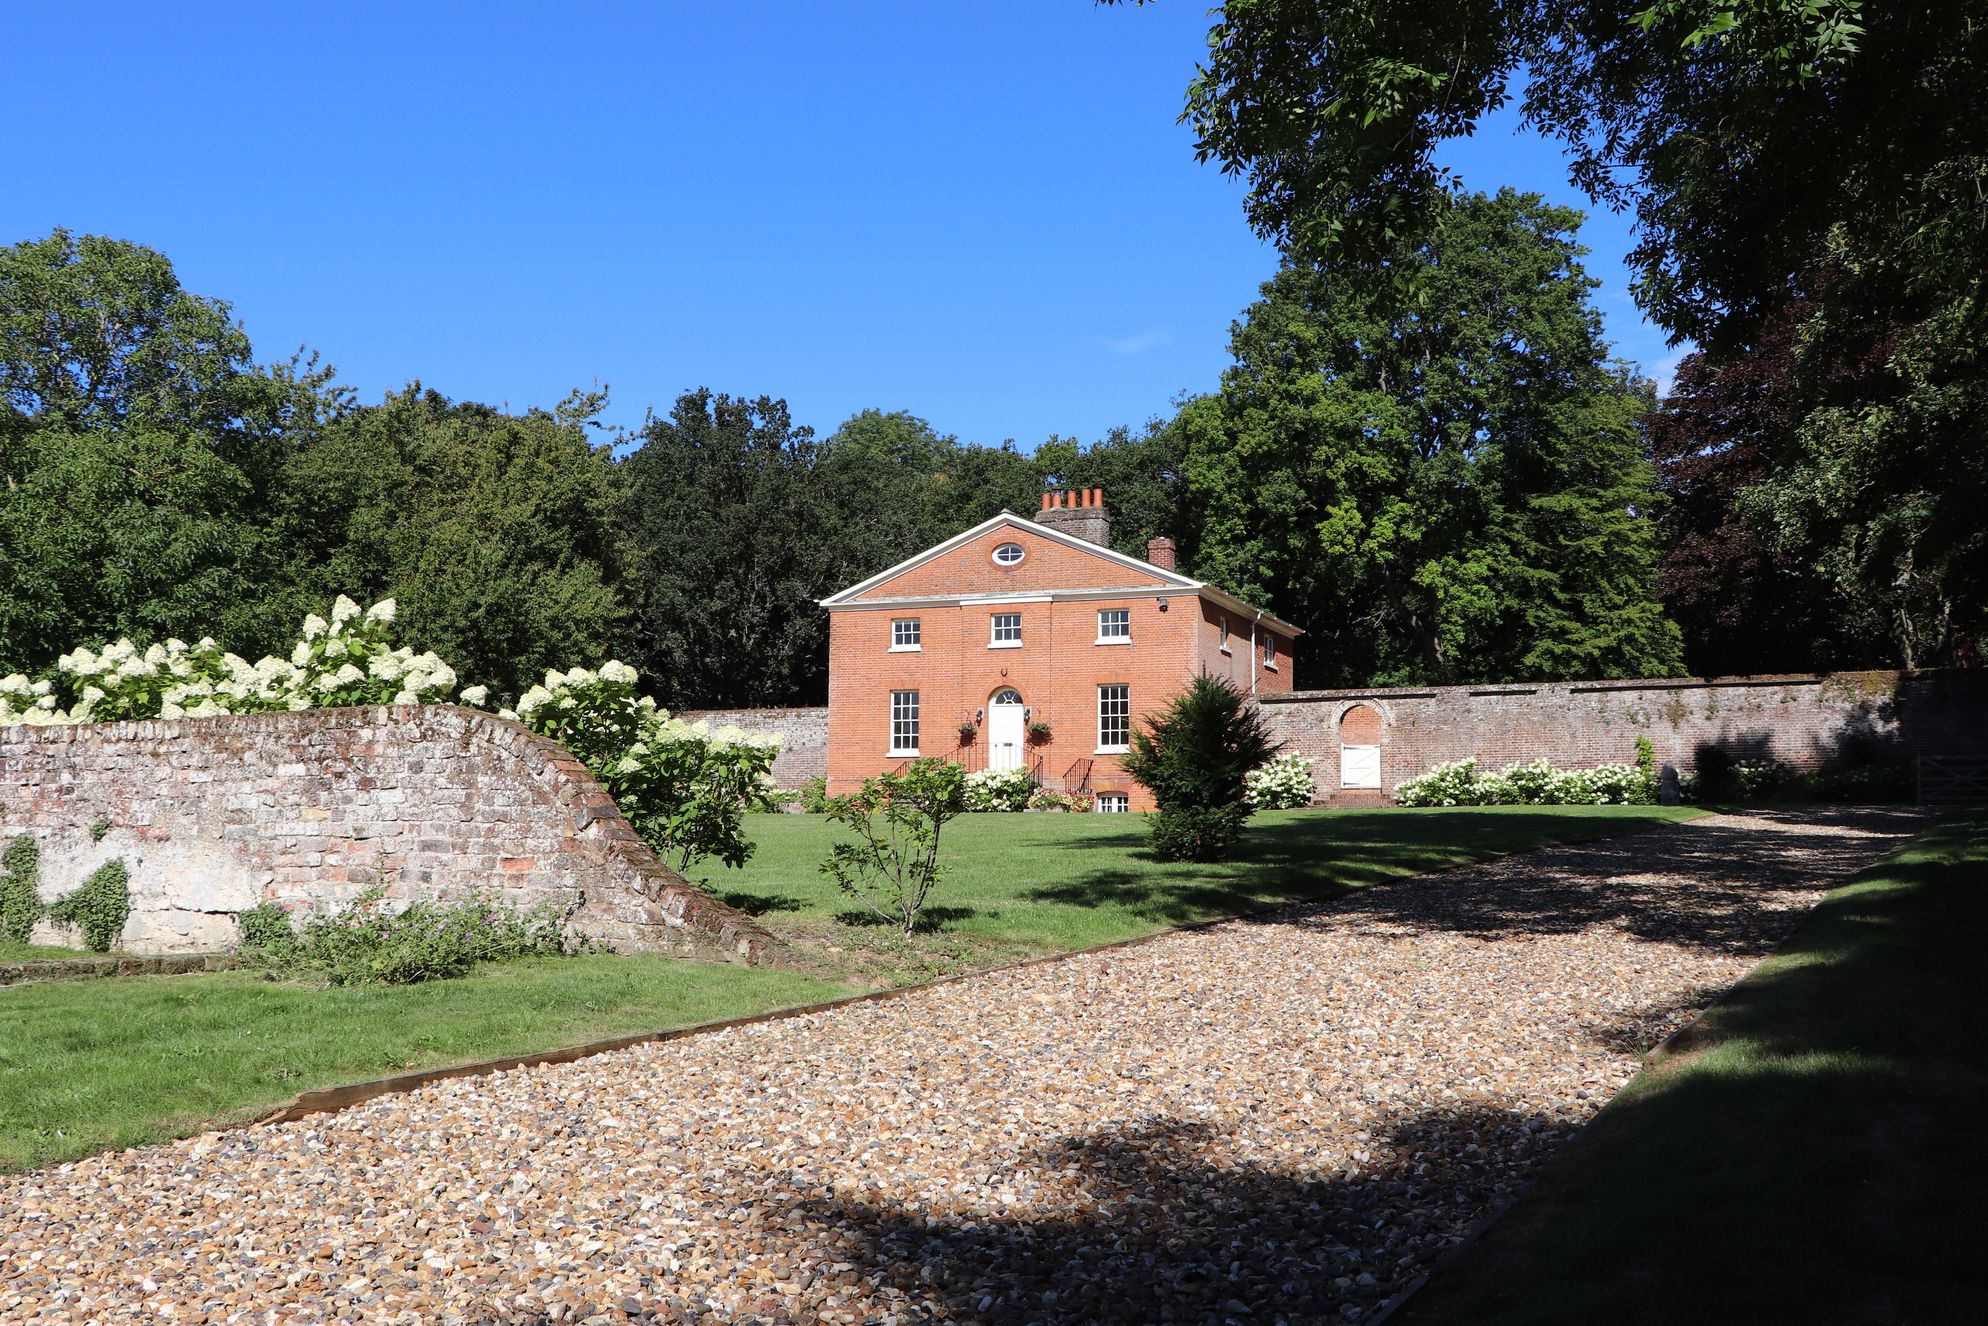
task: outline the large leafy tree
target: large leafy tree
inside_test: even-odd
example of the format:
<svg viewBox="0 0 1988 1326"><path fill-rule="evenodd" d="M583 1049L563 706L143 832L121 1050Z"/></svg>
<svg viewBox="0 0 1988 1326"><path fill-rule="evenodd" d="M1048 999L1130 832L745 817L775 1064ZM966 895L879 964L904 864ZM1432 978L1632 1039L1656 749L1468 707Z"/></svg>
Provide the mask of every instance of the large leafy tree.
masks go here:
<svg viewBox="0 0 1988 1326"><path fill-rule="evenodd" d="M832 548L832 514L813 482L818 448L811 429L795 426L782 399L734 397L701 389L680 395L668 417L652 418L639 433L639 446L623 464L626 486L626 529L632 546L638 667L651 676L659 699L674 707L790 704L816 698L825 691L825 639L816 600L838 587Z"/></svg>
<svg viewBox="0 0 1988 1326"><path fill-rule="evenodd" d="M1639 426L1650 388L1608 357L1574 237L1579 214L1509 191L1455 199L1429 242L1408 255L1417 297L1391 300L1338 270L1289 261L1236 328L1220 395L1191 403L1182 413L1191 517L1199 528L1196 571L1274 607L1313 632L1300 663L1306 683L1412 682L1664 674L1680 666L1678 635L1654 598L1653 478Z"/></svg>
<svg viewBox="0 0 1988 1326"><path fill-rule="evenodd" d="M343 399L324 371L307 362L261 367L226 304L185 292L164 256L129 242L61 232L0 250L0 619L0 668L40 669L74 645L117 635L198 637L212 633L247 651L271 647L291 623L273 588L282 582L291 556L269 518L272 489L290 447L338 411Z"/></svg>
<svg viewBox="0 0 1988 1326"><path fill-rule="evenodd" d="M1776 559L1820 568L1856 613L1885 621L1893 659L1907 664L1969 658L1988 621L1988 541L1976 516L1988 491L1984 278L1988 279L1988 123L1978 104L1988 73L1988 0L1647 0L1597 5L1571 0L1357 0L1229 0L1210 33L1209 58L1189 87L1187 110L1202 156L1249 180L1248 215L1258 229L1315 261L1351 265L1386 286L1405 276L1393 254L1423 241L1442 218L1450 180L1436 158L1441 142L1470 134L1489 111L1514 101L1525 123L1565 147L1573 179L1599 202L1634 211L1639 235L1631 259L1639 301L1678 339L1699 341L1718 372L1759 354L1797 308L1802 318L1781 383L1783 427L1735 500Z"/></svg>
<svg viewBox="0 0 1988 1326"><path fill-rule="evenodd" d="M510 414L484 405L455 401L415 384L375 405L353 411L292 452L275 513L295 558L287 587L296 614L337 594L398 599L402 638L451 660L464 677L514 697L547 671L611 655L627 644L627 616L620 593L624 556L618 521L621 481L606 445L596 443L587 430L605 399L577 392L557 409Z"/></svg>

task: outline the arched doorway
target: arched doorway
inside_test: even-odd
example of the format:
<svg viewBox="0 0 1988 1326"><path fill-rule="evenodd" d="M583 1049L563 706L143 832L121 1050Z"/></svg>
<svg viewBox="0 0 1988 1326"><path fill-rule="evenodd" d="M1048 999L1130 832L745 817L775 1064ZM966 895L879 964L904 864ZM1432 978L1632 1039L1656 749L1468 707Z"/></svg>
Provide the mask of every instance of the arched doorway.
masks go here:
<svg viewBox="0 0 1988 1326"><path fill-rule="evenodd" d="M1023 762L1026 712L1021 694L1012 687L1004 687L994 693L989 702L987 728L989 744L988 768L994 770L1021 769Z"/></svg>
<svg viewBox="0 0 1988 1326"><path fill-rule="evenodd" d="M1382 766L1381 755L1383 723L1381 714L1369 705L1354 705L1340 715L1340 786L1345 789L1378 789L1382 787Z"/></svg>

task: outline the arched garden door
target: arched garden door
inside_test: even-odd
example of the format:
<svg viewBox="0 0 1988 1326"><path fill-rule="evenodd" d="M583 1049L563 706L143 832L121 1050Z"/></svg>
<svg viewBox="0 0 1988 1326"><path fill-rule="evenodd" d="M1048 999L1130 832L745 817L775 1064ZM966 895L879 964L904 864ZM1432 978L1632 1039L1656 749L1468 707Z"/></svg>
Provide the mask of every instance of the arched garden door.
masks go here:
<svg viewBox="0 0 1988 1326"><path fill-rule="evenodd" d="M1356 705L1344 712L1340 719L1340 786L1346 789L1379 789L1382 785L1381 748L1382 738L1382 718L1378 711L1366 705Z"/></svg>

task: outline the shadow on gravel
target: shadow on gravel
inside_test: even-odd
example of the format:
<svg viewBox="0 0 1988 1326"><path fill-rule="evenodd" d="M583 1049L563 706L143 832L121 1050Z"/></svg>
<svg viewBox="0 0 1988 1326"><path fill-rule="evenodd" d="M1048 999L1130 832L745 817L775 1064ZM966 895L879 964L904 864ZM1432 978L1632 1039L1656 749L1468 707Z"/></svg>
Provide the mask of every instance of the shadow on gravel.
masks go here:
<svg viewBox="0 0 1988 1326"><path fill-rule="evenodd" d="M1370 1127L1364 1160L1337 1157L1350 1167L1316 1179L1224 1160L1221 1135L1206 1126L1164 1117L1125 1131L1066 1137L1018 1163L1048 1190L1036 1195L1047 1214L929 1220L918 1211L836 1199L803 1203L798 1216L853 1237L863 1279L894 1287L906 1297L900 1320L998 1323L1345 1322L1396 1294L1566 1137L1565 1127L1524 1114L1473 1109L1421 1115Z"/></svg>
<svg viewBox="0 0 1988 1326"><path fill-rule="evenodd" d="M1388 816L1397 843L1362 843L1356 816L1343 817L1354 831L1324 841L1308 821L1288 821L1255 828L1232 881L1185 884L1158 872L1102 871L1024 895L1075 905L1122 905L1156 921L1176 923L1217 911L1243 911L1283 892L1304 892L1318 899L1251 920L1280 924L1382 927L1451 932L1487 940L1508 936L1573 934L1604 925L1645 939L1744 955L1768 953L1788 929L1790 907L1770 894L1791 891L1821 894L1927 823L1923 813L1909 808L1749 809L1742 824L1688 824L1617 836L1539 849L1476 865L1467 872L1401 877L1451 864L1395 826L1424 822L1429 843L1457 836L1440 813ZM1593 819L1531 824L1522 816L1480 818L1484 851L1505 850L1498 840L1603 823ZM1321 856L1341 853L1347 859L1321 865Z"/></svg>

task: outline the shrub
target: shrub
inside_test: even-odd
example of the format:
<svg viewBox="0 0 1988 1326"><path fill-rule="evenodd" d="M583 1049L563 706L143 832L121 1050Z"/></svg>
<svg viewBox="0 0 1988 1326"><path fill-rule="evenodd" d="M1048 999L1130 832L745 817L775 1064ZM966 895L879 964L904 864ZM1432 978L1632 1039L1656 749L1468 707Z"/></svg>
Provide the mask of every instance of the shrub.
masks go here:
<svg viewBox="0 0 1988 1326"><path fill-rule="evenodd" d="M857 792L829 800L829 819L854 831L856 842L836 842L820 868L841 890L888 923L898 926L907 939L914 933L920 911L943 875L937 854L943 825L965 810L965 773L958 764L927 756L912 761L903 768L868 779Z"/></svg>
<svg viewBox="0 0 1988 1326"><path fill-rule="evenodd" d="M1540 805L1629 804L1642 797L1645 783L1642 771L1631 765L1606 765L1586 770L1561 771L1545 760L1511 766L1493 775L1480 772L1474 759L1438 765L1420 777L1404 781L1396 788L1395 801L1402 806Z"/></svg>
<svg viewBox="0 0 1988 1326"><path fill-rule="evenodd" d="M330 985L407 984L459 976L485 963L564 951L565 924L570 911L547 903L523 912L481 895L444 903L416 902L396 911L387 906L383 889L373 887L340 911L305 922L287 943L280 937L270 904L243 914L244 948L280 969L320 977ZM252 929L260 942L248 941ZM279 922L287 933L288 918Z"/></svg>
<svg viewBox="0 0 1988 1326"><path fill-rule="evenodd" d="M1660 775L1655 756L1654 743L1646 736L1639 735L1635 740L1636 762L1640 783L1636 804L1656 804L1660 799Z"/></svg>
<svg viewBox="0 0 1988 1326"><path fill-rule="evenodd" d="M0 856L0 939L25 945L44 910L37 893L39 878L39 847L31 836L24 834L13 839Z"/></svg>
<svg viewBox="0 0 1988 1326"><path fill-rule="evenodd" d="M1732 767L1731 774L1734 789L1739 799L1749 801L1770 799L1795 782L1794 771L1783 762L1770 758L1736 762Z"/></svg>
<svg viewBox="0 0 1988 1326"><path fill-rule="evenodd" d="M1240 836L1250 811L1242 802L1219 807L1163 806L1150 818L1150 837L1154 852L1163 860L1198 862L1219 861L1227 856Z"/></svg>
<svg viewBox="0 0 1988 1326"><path fill-rule="evenodd" d="M1267 764L1245 775L1245 802L1256 809L1288 809L1309 806L1317 795L1311 760L1294 752L1273 757Z"/></svg>
<svg viewBox="0 0 1988 1326"><path fill-rule="evenodd" d="M1093 800L1078 794L1041 789L1034 792L1028 802L1027 809L1037 811L1089 812L1093 807Z"/></svg>
<svg viewBox="0 0 1988 1326"><path fill-rule="evenodd" d="M1018 812L1028 809L1037 788L1027 770L1016 768L1003 770L981 770L965 775L963 785L964 807L967 812Z"/></svg>
<svg viewBox="0 0 1988 1326"><path fill-rule="evenodd" d="M1869 765L1849 769L1804 776L1794 781L1796 794L1810 800L1836 802L1878 802L1911 800L1916 792L1913 771L1905 766Z"/></svg>
<svg viewBox="0 0 1988 1326"><path fill-rule="evenodd" d="M296 942L288 911L274 902L265 902L238 914L236 919L240 933L240 947L252 954L275 958L287 956Z"/></svg>
<svg viewBox="0 0 1988 1326"><path fill-rule="evenodd" d="M730 727L714 734L705 723L684 723L635 691L636 671L612 660L596 671L579 668L549 674L502 714L563 745L602 782L631 824L662 858L686 874L701 858L716 857L728 866L741 867L755 849L744 833L744 814L774 806L771 766L779 751L779 739L754 737Z"/></svg>
<svg viewBox="0 0 1988 1326"><path fill-rule="evenodd" d="M1277 748L1256 706L1233 684L1203 672L1144 728L1131 732L1131 752L1122 760L1127 773L1153 793L1160 812L1152 819L1152 847L1163 860L1213 861L1222 859L1233 846L1251 810L1245 801L1247 775L1267 763Z"/></svg>
<svg viewBox="0 0 1988 1326"><path fill-rule="evenodd" d="M803 810L808 813L826 813L828 809L827 778L820 776L808 779L800 791L800 800Z"/></svg>
<svg viewBox="0 0 1988 1326"><path fill-rule="evenodd" d="M52 920L77 927L82 933L86 947L95 952L108 952L118 940L130 914L129 872L123 861L114 859L101 866L76 890L49 907L46 912Z"/></svg>
<svg viewBox="0 0 1988 1326"><path fill-rule="evenodd" d="M1395 790L1395 800L1398 805L1416 807L1466 806L1492 804L1488 780L1479 776L1475 758L1435 765L1421 776L1402 781Z"/></svg>

